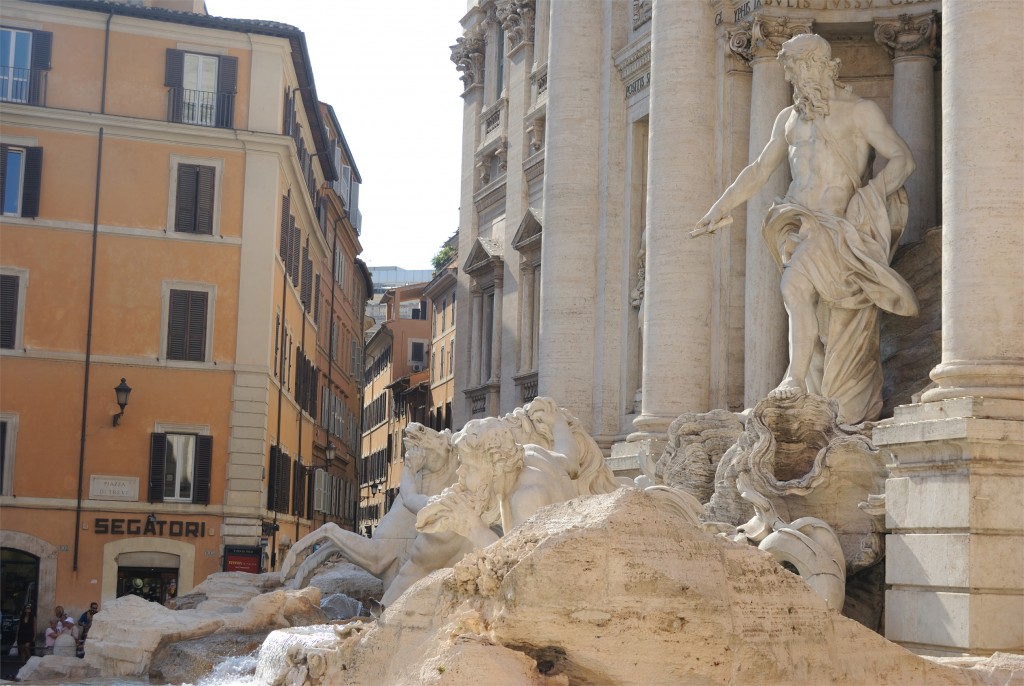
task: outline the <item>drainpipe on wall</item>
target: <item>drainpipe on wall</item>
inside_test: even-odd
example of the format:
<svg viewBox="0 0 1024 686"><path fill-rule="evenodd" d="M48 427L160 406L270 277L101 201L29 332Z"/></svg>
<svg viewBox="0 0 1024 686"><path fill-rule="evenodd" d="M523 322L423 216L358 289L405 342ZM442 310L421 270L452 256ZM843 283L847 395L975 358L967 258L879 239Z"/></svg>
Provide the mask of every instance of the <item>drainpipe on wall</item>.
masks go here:
<svg viewBox="0 0 1024 686"><path fill-rule="evenodd" d="M85 353L80 443L73 555L73 571L77 572L80 540L84 470L87 434L88 398L91 364L91 351L94 305L99 205L101 182L101 170L104 129L100 127L98 134L97 159L95 184L94 207L89 284L89 294L87 316L86 348Z"/></svg>
<svg viewBox="0 0 1024 686"><path fill-rule="evenodd" d="M108 68L107 70L109 49L110 27L111 21L113 17L113 11L111 11L106 22L105 30L104 51L101 92L100 114L105 114L105 102L107 78Z"/></svg>

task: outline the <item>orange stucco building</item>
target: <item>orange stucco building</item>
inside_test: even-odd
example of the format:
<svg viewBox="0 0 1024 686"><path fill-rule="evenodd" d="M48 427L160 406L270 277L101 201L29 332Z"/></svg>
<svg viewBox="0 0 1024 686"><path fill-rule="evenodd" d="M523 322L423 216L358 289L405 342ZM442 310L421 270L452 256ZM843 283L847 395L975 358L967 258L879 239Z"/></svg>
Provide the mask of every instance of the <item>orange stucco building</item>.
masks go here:
<svg viewBox="0 0 1024 686"><path fill-rule="evenodd" d="M327 519L354 527L361 399L363 302L373 288L359 254L358 172L333 112L318 101L303 33L282 23L209 17L197 1L194 13L164 10L159 2L131 3L73 0L55 4L10 0L3 6L0 91L3 218L0 233L0 532L3 616L33 601L44 619L58 601L72 613L128 592L163 601L223 569L250 571L277 567L290 543ZM132 390L122 416L113 391L123 379Z"/></svg>
<svg viewBox="0 0 1024 686"><path fill-rule="evenodd" d="M388 289L380 300L387 315L379 328L365 344L364 399L362 430L362 452L359 491L359 528L368 537L398 496L404 452L401 434L410 420L426 423L426 400L429 383L430 325L431 302L424 294L426 282Z"/></svg>
<svg viewBox="0 0 1024 686"><path fill-rule="evenodd" d="M452 429L454 423L453 412L455 392L454 376L456 332L456 299L458 234L456 232L442 247L452 251L446 263L439 265L423 293L431 300L431 343L429 397L426 424L435 430Z"/></svg>

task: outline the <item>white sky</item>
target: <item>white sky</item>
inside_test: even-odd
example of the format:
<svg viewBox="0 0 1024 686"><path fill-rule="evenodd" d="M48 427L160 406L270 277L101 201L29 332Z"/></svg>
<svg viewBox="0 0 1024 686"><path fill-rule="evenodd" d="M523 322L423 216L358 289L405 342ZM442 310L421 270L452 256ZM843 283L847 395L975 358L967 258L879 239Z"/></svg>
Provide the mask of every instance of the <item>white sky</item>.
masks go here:
<svg viewBox="0 0 1024 686"><path fill-rule="evenodd" d="M462 33L459 21L466 12L467 0L206 0L207 11L214 16L272 20L294 25L305 33L319 99L333 106L361 174L360 207L362 214L362 259L370 266L396 265L408 269L429 269L432 256L457 229L460 195L462 112L462 86L448 49Z"/></svg>

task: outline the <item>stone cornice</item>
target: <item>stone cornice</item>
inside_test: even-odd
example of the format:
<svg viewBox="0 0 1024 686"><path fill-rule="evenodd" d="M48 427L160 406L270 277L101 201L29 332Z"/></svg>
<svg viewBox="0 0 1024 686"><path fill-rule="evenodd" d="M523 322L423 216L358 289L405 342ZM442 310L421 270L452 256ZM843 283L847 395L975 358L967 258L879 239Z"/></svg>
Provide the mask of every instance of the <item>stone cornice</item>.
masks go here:
<svg viewBox="0 0 1024 686"><path fill-rule="evenodd" d="M627 82L633 77L643 71L650 69L651 57L651 47L649 37L644 37L643 40L633 43L622 50L615 56L614 61L623 82Z"/></svg>
<svg viewBox="0 0 1024 686"><path fill-rule="evenodd" d="M800 18L785 16L781 17L759 14L739 24L738 28L728 33L729 49L735 54L748 62L763 59L775 59L783 43L796 35L810 33L812 29L813 20L809 18Z"/></svg>
<svg viewBox="0 0 1024 686"><path fill-rule="evenodd" d="M939 53L937 40L939 19L938 12L921 15L900 14L896 20L876 19L874 35L877 42L887 48L891 57L895 59L907 57L916 57L937 58Z"/></svg>

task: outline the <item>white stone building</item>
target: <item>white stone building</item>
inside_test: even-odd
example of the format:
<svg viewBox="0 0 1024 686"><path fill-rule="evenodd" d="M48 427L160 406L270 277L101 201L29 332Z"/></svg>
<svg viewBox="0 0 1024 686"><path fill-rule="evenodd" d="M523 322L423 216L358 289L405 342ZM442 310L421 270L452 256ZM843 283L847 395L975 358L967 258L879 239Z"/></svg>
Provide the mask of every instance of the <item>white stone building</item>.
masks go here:
<svg viewBox="0 0 1024 686"><path fill-rule="evenodd" d="M904 404L874 438L892 449L896 460L887 491L890 547L887 636L924 652L980 652L1024 647L1024 310L1023 49L1011 33L1024 17L1020 0L471 0L452 56L465 84L458 296L460 329L456 359L455 427L474 416L507 412L538 393L551 396L581 418L604 448L623 461L653 449L673 418L684 412L748 408L779 382L787 363L786 326L777 270L759 235L764 210L790 181L783 169L711 240L688 240L687 232L767 140L776 114L791 102L791 89L775 56L782 41L809 30L826 37L843 66L840 76L858 95L876 101L913 152L918 169L909 180L910 223L893 265L916 289L923 311L915 320L882 319L886 414Z"/></svg>

